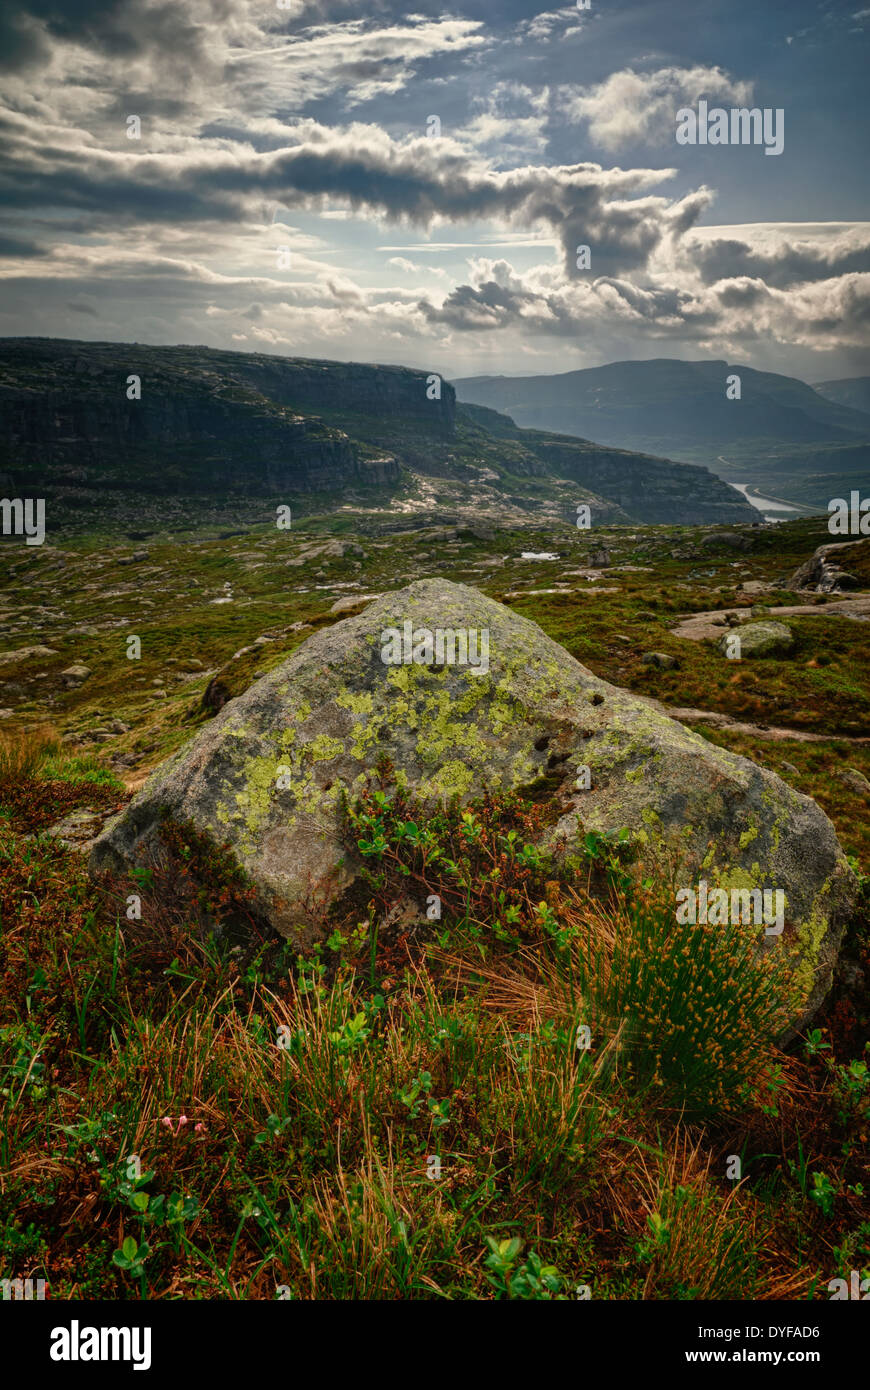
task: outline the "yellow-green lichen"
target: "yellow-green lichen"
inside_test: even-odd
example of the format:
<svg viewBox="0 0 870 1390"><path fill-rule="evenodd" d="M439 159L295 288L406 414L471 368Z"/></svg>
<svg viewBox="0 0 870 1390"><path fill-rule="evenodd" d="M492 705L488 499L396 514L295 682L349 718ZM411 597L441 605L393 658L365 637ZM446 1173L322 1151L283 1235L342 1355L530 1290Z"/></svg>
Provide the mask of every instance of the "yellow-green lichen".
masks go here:
<svg viewBox="0 0 870 1390"><path fill-rule="evenodd" d="M321 733L311 741L300 748L300 752L310 756L315 762L330 761L342 755L346 749L343 741Z"/></svg>

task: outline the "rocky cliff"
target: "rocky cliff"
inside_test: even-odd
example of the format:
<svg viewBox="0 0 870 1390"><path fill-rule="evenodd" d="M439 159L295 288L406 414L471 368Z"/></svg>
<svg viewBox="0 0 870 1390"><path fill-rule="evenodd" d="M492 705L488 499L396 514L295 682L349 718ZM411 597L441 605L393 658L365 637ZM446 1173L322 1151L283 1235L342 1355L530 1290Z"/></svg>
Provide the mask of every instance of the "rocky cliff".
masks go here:
<svg viewBox="0 0 870 1390"><path fill-rule="evenodd" d="M335 413L365 404L383 414L418 415L440 434L452 427L452 399L427 402L425 374L389 368L344 368L342 364L297 363L208 350L9 339L0 341L0 468L20 491L55 485L85 488L97 485L153 493L187 492L257 494L337 490L349 484L381 486L397 482L401 469L396 458L360 445L343 430L310 412L327 406ZM138 377L140 398L128 399L128 378Z"/></svg>
<svg viewBox="0 0 870 1390"><path fill-rule="evenodd" d="M218 351L204 347L157 347L44 339L4 339L0 341L0 474L9 477L9 493L50 497L55 517L67 506L103 513L121 497L128 512L143 495L166 507L166 498L210 498L236 506L236 499L276 497L329 509L332 499L360 501L360 492L418 486L420 478L444 480L433 508L446 513L452 500L466 509L480 506L480 485L491 485L496 513L504 499L518 506L554 503L564 511L575 483L596 502L596 520L702 523L755 521L756 514L740 495L703 468L517 427L511 418L470 405L458 409L451 384L407 368Z"/></svg>
<svg viewBox="0 0 870 1390"><path fill-rule="evenodd" d="M459 418L467 417L490 434L534 457L547 473L577 482L583 490L606 498L630 517L651 523L687 524L710 523L756 523L760 517L743 496L704 467L593 443L585 439L518 427L511 417L470 403L460 403Z"/></svg>
<svg viewBox="0 0 870 1390"><path fill-rule="evenodd" d="M594 492L603 492L630 515L651 523L690 524L699 522L752 523L759 520L759 515L737 491L703 467L674 461L650 455L600 446L584 440L523 429L522 441L562 476L570 478Z"/></svg>

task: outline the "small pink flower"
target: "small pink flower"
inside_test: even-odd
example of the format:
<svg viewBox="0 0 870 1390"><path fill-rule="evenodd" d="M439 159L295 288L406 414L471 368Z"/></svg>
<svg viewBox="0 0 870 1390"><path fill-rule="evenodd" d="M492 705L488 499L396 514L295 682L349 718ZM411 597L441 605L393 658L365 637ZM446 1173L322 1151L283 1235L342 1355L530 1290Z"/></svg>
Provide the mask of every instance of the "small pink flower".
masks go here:
<svg viewBox="0 0 870 1390"><path fill-rule="evenodd" d="M187 1125L188 1121L187 1116L182 1114L179 1118L178 1124L179 1130L182 1125Z"/></svg>
<svg viewBox="0 0 870 1390"><path fill-rule="evenodd" d="M162 1125L172 1128L172 1120L170 1116L164 1116L161 1121Z"/></svg>
<svg viewBox="0 0 870 1390"><path fill-rule="evenodd" d="M205 1125L200 1122L195 1125L194 1133L205 1133Z"/></svg>

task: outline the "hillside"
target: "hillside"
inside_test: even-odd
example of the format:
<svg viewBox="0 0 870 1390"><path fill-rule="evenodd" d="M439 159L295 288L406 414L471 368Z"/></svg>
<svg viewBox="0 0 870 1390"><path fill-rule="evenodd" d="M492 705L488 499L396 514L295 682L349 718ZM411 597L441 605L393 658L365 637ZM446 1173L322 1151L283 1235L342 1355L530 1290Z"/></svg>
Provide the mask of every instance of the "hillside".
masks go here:
<svg viewBox="0 0 870 1390"><path fill-rule="evenodd" d="M870 377L865 376L814 383L814 390L823 397L833 402L854 409L870 413Z"/></svg>
<svg viewBox="0 0 870 1390"><path fill-rule="evenodd" d="M521 426L593 438L601 443L706 464L727 481L767 484L785 496L823 508L854 471L865 471L870 460L870 413L854 408L861 396L830 398L797 379L718 361L685 362L670 359L624 362L559 375L521 378L479 377L456 381L457 399L510 413ZM740 376L741 399L726 399L726 377Z"/></svg>
<svg viewBox="0 0 870 1390"><path fill-rule="evenodd" d="M38 339L0 339L0 483L12 495L46 495L51 526L74 527L95 515L124 528L169 524L176 529L205 522L262 521L277 499L304 515L352 504L369 510L372 524L394 530L398 514L449 524L464 516L569 520L581 500L592 506L595 523L749 521L756 517L741 497L706 470L653 456L518 429L510 418L458 407L452 386L442 381L439 399L430 400L428 374L400 367L294 359L190 347L160 347ZM128 378L138 377L140 397L128 400Z"/></svg>

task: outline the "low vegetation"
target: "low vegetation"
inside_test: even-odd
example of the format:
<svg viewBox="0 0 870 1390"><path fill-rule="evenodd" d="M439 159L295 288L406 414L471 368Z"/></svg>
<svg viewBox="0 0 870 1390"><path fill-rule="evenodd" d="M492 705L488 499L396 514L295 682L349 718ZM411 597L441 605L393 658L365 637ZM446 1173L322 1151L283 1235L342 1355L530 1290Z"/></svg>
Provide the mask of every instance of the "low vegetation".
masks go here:
<svg viewBox="0 0 870 1390"><path fill-rule="evenodd" d="M738 579L780 584L824 537L823 524L802 522L755 535L751 550L674 557L696 540L678 527L607 532L613 563L637 567L603 576L600 593L544 594L585 561L585 538L531 533L424 543L416 535L361 539L364 552L287 568L286 543L265 532L188 546L155 537L137 570L114 571L133 546L87 540L23 559L0 593L7 606L4 651L44 642L49 654L15 658L0 669L9 714L0 737L0 1275L46 1279L52 1298L826 1299L831 1278L870 1277L868 1003L870 944L865 914L851 925L833 994L807 1034L781 1045L783 980L744 933L676 926L664 884L628 885L636 848L626 836L586 837L584 874L566 880L534 847L548 804L503 797L433 815L402 799L382 766L364 797L345 808L347 838L368 868L363 889L322 924L322 942L305 956L261 927L243 876L183 826L165 824L162 854L130 879L93 882L58 826L74 812L108 816L151 768L214 712L202 697L217 675L232 696L328 621L337 597L386 589L436 570L505 598L601 676L671 704L743 715L756 732L693 724L700 734L763 762L825 807L858 871L867 864L866 744L867 640L863 624L820 616L794 620L797 655L735 672L709 647L676 639L668 628L677 615L734 606ZM679 656L675 670L653 670L640 659L650 648ZM94 674L77 686L60 678L72 661L85 661ZM409 885L430 905L426 919L402 909ZM127 632L143 637L141 663L124 659ZM561 561L519 561L519 550L563 552ZM765 738L766 725L783 726L793 738ZM794 601L777 587L764 602Z"/></svg>

